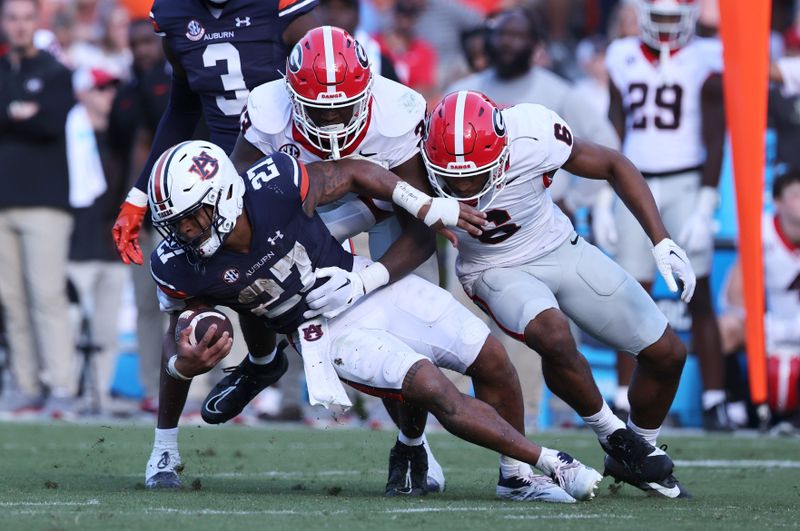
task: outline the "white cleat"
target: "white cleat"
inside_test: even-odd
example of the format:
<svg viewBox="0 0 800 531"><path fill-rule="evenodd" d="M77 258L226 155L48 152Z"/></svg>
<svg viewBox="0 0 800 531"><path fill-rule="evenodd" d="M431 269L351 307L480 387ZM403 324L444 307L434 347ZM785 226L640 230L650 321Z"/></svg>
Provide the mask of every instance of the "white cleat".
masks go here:
<svg viewBox="0 0 800 531"><path fill-rule="evenodd" d="M146 467L145 480L145 487L148 489L174 489L181 488L182 484L178 474L182 470L181 461L177 448L154 447Z"/></svg>
<svg viewBox="0 0 800 531"><path fill-rule="evenodd" d="M568 493L577 500L584 501L590 500L595 497L599 484L604 477L594 469L583 464L579 461L564 452L558 452L558 462L554 465L553 469L552 479Z"/></svg>
<svg viewBox="0 0 800 531"><path fill-rule="evenodd" d="M497 498L516 501L538 501L554 503L575 503L576 499L551 479L545 476L530 474L505 478L501 470L496 490Z"/></svg>
<svg viewBox="0 0 800 531"><path fill-rule="evenodd" d="M427 454L428 462L428 469L426 481L426 492L445 492L445 476L442 468L434 456L431 450L427 439L423 439L423 444Z"/></svg>

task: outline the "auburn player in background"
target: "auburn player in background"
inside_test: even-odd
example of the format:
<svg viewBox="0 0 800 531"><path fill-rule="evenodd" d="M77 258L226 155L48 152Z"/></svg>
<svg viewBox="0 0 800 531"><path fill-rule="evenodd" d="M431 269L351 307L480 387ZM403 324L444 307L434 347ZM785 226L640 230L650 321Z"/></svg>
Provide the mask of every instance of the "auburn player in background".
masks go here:
<svg viewBox="0 0 800 531"><path fill-rule="evenodd" d="M623 38L612 43L607 50L606 61L610 76L610 117L623 141L622 152L640 169L652 191L666 226L686 251L698 276L696 293L688 305L691 317L693 350L699 357L704 387L702 398L704 427L710 430L728 430L723 362L718 328L711 297L710 276L714 246L713 214L718 202L717 187L721 170L725 125L721 75L722 65L721 42L694 36L699 9L696 0L639 0L640 36ZM650 258L648 239L629 210L618 201L613 215L596 216L594 230L599 245L614 252L616 261L648 289L652 286L655 271ZM615 404L624 411L633 362L621 352L617 357L620 388ZM613 201L601 201L609 209Z"/></svg>
<svg viewBox="0 0 800 531"><path fill-rule="evenodd" d="M674 477L672 459L656 445L660 427L674 398L687 352L657 306L637 282L607 256L577 235L569 219L553 202L548 190L554 172L561 168L576 175L608 181L634 213L654 245L652 252L659 270L672 291L679 291L673 273L684 282L681 299L690 301L696 279L684 251L671 240L644 179L630 161L616 151L575 137L563 119L545 106L524 103L502 110L481 92L461 91L447 95L429 115L422 152L431 184L439 195L466 201L485 212L487 223L477 238L455 229L459 239L456 273L466 293L509 334L541 355L543 374L549 388L576 411L595 432L605 452L605 473L654 495L672 498L688 496ZM578 350L567 317L588 333L609 344L636 356L637 365L631 390L632 415L627 426L611 412L596 386L588 363Z"/></svg>
<svg viewBox="0 0 800 531"><path fill-rule="evenodd" d="M155 31L163 37L164 50L173 70L169 102L159 124L147 163L123 204L113 230L113 236L122 262L143 264L143 256L137 240L147 207L147 182L155 160L168 148L191 137L202 113L210 133L210 140L230 153L239 133L238 120L251 89L265 82L279 78L288 50L311 28L318 25L317 17L312 11L318 0L156 0L152 6L151 17Z"/></svg>

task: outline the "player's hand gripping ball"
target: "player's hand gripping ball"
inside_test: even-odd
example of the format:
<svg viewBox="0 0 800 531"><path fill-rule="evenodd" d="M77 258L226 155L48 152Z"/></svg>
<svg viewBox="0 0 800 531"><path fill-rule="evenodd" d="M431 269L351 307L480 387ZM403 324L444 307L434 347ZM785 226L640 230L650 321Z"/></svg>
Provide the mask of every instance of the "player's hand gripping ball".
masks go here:
<svg viewBox="0 0 800 531"><path fill-rule="evenodd" d="M189 344L195 347L206 334L210 326L217 324L216 332L208 346L213 346L221 337L224 332L228 332L229 336L233 339L233 325L229 318L221 312L212 308L201 308L203 309L186 310L180 314L178 320L175 331L175 340L179 341L181 333L187 326L191 326L192 329L188 337Z"/></svg>

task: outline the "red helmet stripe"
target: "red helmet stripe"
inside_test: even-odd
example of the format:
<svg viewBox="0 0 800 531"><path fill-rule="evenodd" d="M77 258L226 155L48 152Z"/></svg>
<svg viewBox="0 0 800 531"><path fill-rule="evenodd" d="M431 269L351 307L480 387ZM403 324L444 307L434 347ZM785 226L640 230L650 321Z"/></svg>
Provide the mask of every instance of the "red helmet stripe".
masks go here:
<svg viewBox="0 0 800 531"><path fill-rule="evenodd" d="M327 84L326 91L330 93L336 92L336 71L333 40L332 35L331 26L322 26L323 38L323 43L326 71L326 80Z"/></svg>
<svg viewBox="0 0 800 531"><path fill-rule="evenodd" d="M456 162L464 162L464 115L466 99L469 91L459 91L457 95L456 103L454 124L455 128L454 143L455 141L454 152L456 156Z"/></svg>
<svg viewBox="0 0 800 531"><path fill-rule="evenodd" d="M184 143L182 143L172 147L165 151L157 161L153 180L153 187L155 203L160 203L167 200L166 193L167 193L166 174L163 170L167 160L168 160L174 151Z"/></svg>

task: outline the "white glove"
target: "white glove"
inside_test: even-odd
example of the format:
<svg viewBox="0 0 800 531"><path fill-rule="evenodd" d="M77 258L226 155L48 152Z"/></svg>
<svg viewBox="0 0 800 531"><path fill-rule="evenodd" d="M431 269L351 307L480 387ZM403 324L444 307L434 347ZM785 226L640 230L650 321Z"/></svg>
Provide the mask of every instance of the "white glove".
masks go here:
<svg viewBox="0 0 800 531"><path fill-rule="evenodd" d="M592 207L592 230L594 237L594 243L599 247L608 252L613 254L615 252L618 236L613 209L614 193L610 187L607 186L599 192Z"/></svg>
<svg viewBox="0 0 800 531"><path fill-rule="evenodd" d="M708 248L712 243L714 231L713 224L713 214L718 202L718 193L715 188L707 187L702 187L698 192L694 210L686 222L678 237L678 241L690 252L697 252Z"/></svg>
<svg viewBox="0 0 800 531"><path fill-rule="evenodd" d="M680 297L684 302L689 303L692 298L696 285L696 276L685 252L669 238L665 238L658 243L652 250L659 272L664 279L669 290L674 293L678 291L678 287L673 274L677 276L682 281L684 286Z"/></svg>
<svg viewBox="0 0 800 531"><path fill-rule="evenodd" d="M376 262L358 272L347 271L338 267L321 268L315 271L316 278L331 278L329 280L306 295L306 302L310 309L303 314L304 319L310 319L321 315L328 319L332 319L345 311L363 296L388 283L389 279L389 272L382 264Z"/></svg>

